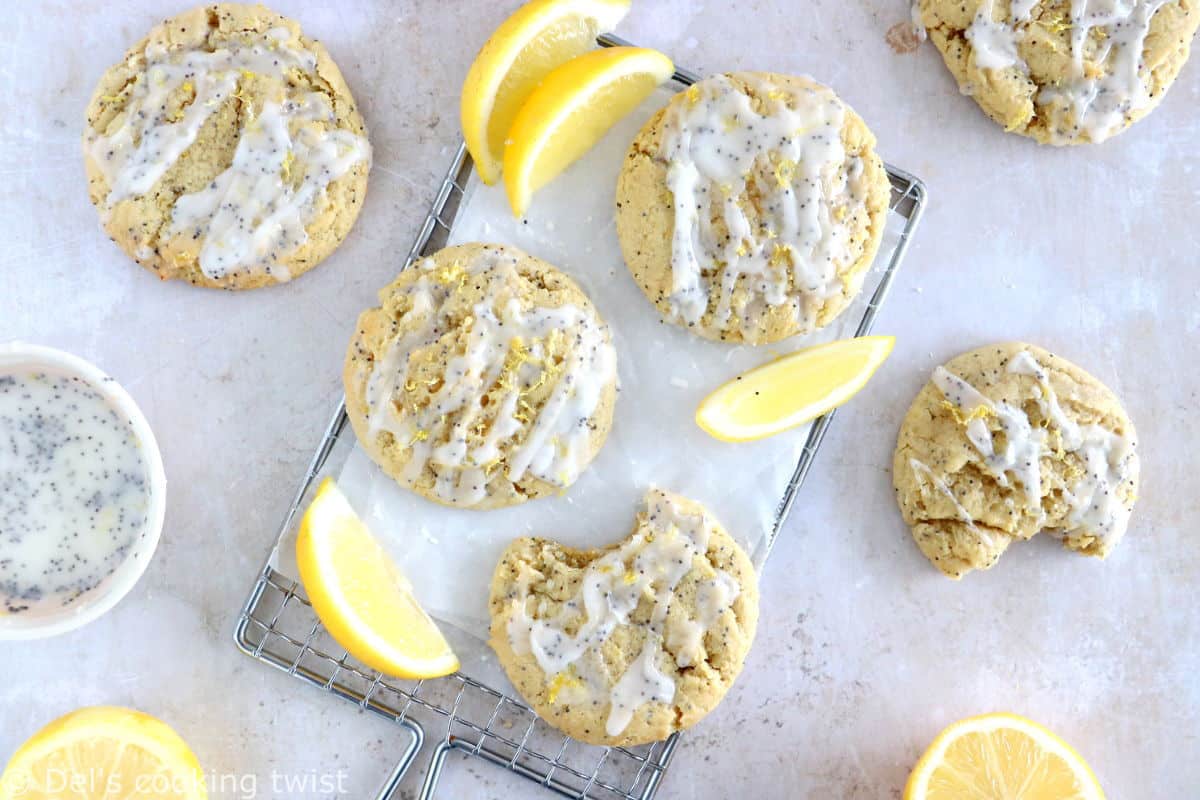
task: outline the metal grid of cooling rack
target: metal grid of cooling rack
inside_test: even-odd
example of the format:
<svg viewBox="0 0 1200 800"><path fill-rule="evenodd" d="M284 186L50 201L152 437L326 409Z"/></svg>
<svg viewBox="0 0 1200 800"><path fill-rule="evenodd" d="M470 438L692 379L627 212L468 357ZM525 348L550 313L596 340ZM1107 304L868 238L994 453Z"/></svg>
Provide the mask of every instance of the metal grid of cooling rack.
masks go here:
<svg viewBox="0 0 1200 800"><path fill-rule="evenodd" d="M435 680L411 681L387 678L352 658L324 631L297 581L273 569L273 548L242 608L235 629L235 642L243 653L398 724L409 735L400 760L377 797L381 800L392 798L423 747L427 732L438 733L418 798L431 800L448 756L456 751L484 759L566 797L593 800L653 800L675 750L679 734L659 743L633 748L609 748L583 744L549 727L522 701L461 673ZM906 220L893 256L879 278L855 335L868 335L920 219L926 200L925 186L915 176L889 165L887 169L892 186L891 208ZM403 267L445 246L473 166L464 146L460 145ZM833 417L833 411L814 422L777 512L771 533L753 557L759 569L768 557ZM301 508L305 507L348 425L343 404L339 404L280 529L278 540L291 531ZM685 86L699 80L696 74L680 69L672 79ZM598 40L602 46L628 45L623 39L607 35Z"/></svg>

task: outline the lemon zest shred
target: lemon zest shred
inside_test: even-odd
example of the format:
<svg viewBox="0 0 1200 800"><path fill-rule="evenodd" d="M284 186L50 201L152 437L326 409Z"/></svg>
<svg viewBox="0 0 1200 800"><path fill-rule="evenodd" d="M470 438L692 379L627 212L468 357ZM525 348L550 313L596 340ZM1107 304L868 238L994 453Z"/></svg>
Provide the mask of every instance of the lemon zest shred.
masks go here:
<svg viewBox="0 0 1200 800"><path fill-rule="evenodd" d="M791 264L791 249L789 245L781 245L776 243L769 258L769 266L775 267L789 265Z"/></svg>
<svg viewBox="0 0 1200 800"><path fill-rule="evenodd" d="M1069 481L1073 481L1084 476L1085 472L1078 464L1068 463L1063 476Z"/></svg>
<svg viewBox="0 0 1200 800"><path fill-rule="evenodd" d="M789 187L795 174L797 164L794 160L785 158L779 161L774 170L774 175L779 188L784 189Z"/></svg>
<svg viewBox="0 0 1200 800"><path fill-rule="evenodd" d="M942 400L942 406L949 411L957 423L964 426L973 420L978 419L986 419L995 416L996 412L992 409L986 406L981 405L974 408L971 412L964 414L962 410L947 400Z"/></svg>
<svg viewBox="0 0 1200 800"><path fill-rule="evenodd" d="M286 181L290 181L292 177L292 168L295 161L295 155L293 150L289 149L286 153L281 165L281 174L285 182Z"/></svg>
<svg viewBox="0 0 1200 800"><path fill-rule="evenodd" d="M550 683L547 694L547 699L550 704L555 704L561 691L567 688L582 688L583 684L581 680L573 675L574 666L570 665L566 670L555 675Z"/></svg>
<svg viewBox="0 0 1200 800"><path fill-rule="evenodd" d="M434 278L440 283L444 285L449 285L458 282L465 276L465 272L459 262L456 261L451 264L434 271Z"/></svg>

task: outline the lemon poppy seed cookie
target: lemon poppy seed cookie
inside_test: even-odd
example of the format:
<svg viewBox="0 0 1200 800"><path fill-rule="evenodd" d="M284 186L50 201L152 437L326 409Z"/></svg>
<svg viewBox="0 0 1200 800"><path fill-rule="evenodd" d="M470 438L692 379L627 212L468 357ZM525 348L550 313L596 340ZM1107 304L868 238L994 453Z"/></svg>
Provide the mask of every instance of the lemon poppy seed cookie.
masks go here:
<svg viewBox="0 0 1200 800"><path fill-rule="evenodd" d="M1026 540L1043 531L1062 539L1066 548L1104 558L1124 535L1137 492L1139 468L1134 427L1112 391L1077 366L1036 346L1020 343L1003 343L968 352L937 368L908 411L900 431L893 464L894 485L901 512L922 552L945 574L956 579L973 569L989 569L1013 540Z"/></svg>
<svg viewBox="0 0 1200 800"><path fill-rule="evenodd" d="M196 8L159 24L102 77L87 110L84 149L90 196L110 237L141 265L165 279L182 279L198 286L245 290L288 280L317 265L340 244L356 220L366 192L370 155L364 124L342 75L322 45L304 36L296 23L259 5L219 4Z"/></svg>
<svg viewBox="0 0 1200 800"><path fill-rule="evenodd" d="M923 0L917 1L920 18L963 92L973 97L985 113L1006 129L1046 143L1064 145L1105 141L1147 114L1161 101L1188 58L1191 42L1200 23L1200 6L1192 0Z"/></svg>
<svg viewBox="0 0 1200 800"><path fill-rule="evenodd" d="M347 412L360 442L373 459L401 485L437 502L459 508L486 509L508 506L567 489L578 478L602 446L611 424L616 392L616 357L608 327L581 289L559 270L510 246L466 244L444 249L416 263L380 292L380 306L361 313L346 357L344 375Z"/></svg>
<svg viewBox="0 0 1200 800"><path fill-rule="evenodd" d="M657 488L647 493L632 533L623 541L604 549L579 551L546 539L524 538L514 541L502 556L494 575L490 596L491 644L515 688L548 723L577 739L597 745L634 745L662 739L699 721L718 704L739 674L754 637L758 613L757 580L749 558L701 504Z"/></svg>
<svg viewBox="0 0 1200 800"><path fill-rule="evenodd" d="M678 94L643 127L627 154L617 185L617 230L625 261L637 283L665 319L711 339L755 344L772 342L827 325L855 296L882 240L891 188L881 160L874 151L875 139L859 116L828 89L806 78L748 72L713 76Z"/></svg>

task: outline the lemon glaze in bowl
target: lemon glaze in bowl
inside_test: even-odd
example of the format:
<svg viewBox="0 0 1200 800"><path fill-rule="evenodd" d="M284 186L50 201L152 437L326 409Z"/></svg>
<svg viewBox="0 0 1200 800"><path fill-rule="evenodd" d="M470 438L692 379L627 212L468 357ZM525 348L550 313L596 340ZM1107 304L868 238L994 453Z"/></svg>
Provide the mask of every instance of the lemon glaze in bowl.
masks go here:
<svg viewBox="0 0 1200 800"><path fill-rule="evenodd" d="M0 344L0 640L43 638L70 631L94 620L115 606L138 581L156 549L164 519L166 486L161 457L150 426L132 398L116 381L87 361L57 349L20 343Z"/></svg>

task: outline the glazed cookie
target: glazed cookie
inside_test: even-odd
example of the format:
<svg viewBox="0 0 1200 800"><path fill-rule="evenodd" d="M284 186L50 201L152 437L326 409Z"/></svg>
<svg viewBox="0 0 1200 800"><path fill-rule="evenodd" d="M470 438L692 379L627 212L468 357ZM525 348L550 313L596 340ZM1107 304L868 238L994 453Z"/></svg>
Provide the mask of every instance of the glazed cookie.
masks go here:
<svg viewBox="0 0 1200 800"><path fill-rule="evenodd" d="M508 506L565 490L578 478L602 446L611 425L616 391L616 357L608 327L581 289L559 270L510 246L466 244L444 249L416 263L380 292L380 306L361 313L346 357L344 375L347 412L360 444L397 483L437 502L458 508L487 509Z"/></svg>
<svg viewBox="0 0 1200 800"><path fill-rule="evenodd" d="M128 255L163 279L179 279L210 288L248 289L285 281L315 267L346 237L358 214L366 192L370 155L364 124L340 72L322 45L304 36L296 23L259 5L219 4L194 9L159 24L102 77L87 110L84 149L91 201L97 206L106 232Z"/></svg>
<svg viewBox="0 0 1200 800"><path fill-rule="evenodd" d="M1161 100L1188 58L1191 41L1200 23L1200 5L1192 0L1128 0L1100 2L1081 0L917 0L921 20L964 93L972 96L988 116L1006 129L1046 143L1062 145L1104 141L1150 112Z"/></svg>
<svg viewBox="0 0 1200 800"><path fill-rule="evenodd" d="M1103 559L1124 535L1137 492L1139 465L1134 427L1113 392L1074 364L1027 343L1001 343L965 353L937 368L910 408L901 428L893 465L894 486L901 512L922 552L946 575L957 579L971 570L990 568L1013 540L1026 540L1043 531L1061 539L1067 548Z"/></svg>
<svg viewBox="0 0 1200 800"><path fill-rule="evenodd" d="M699 721L718 704L739 674L754 637L758 613L757 580L748 556L699 503L658 489L648 491L631 535L606 549L579 551L546 539L522 538L509 545L496 570L490 591L491 643L515 688L547 722L578 740L600 745L633 745L660 740Z"/></svg>
<svg viewBox="0 0 1200 800"><path fill-rule="evenodd" d="M616 207L617 230L625 261L638 285L666 319L710 339L754 344L767 343L820 328L835 318L856 295L882 240L891 188L872 135L861 118L828 89L806 78L747 72L715 76L699 82L676 96L644 126L629 150L619 178Z"/></svg>

